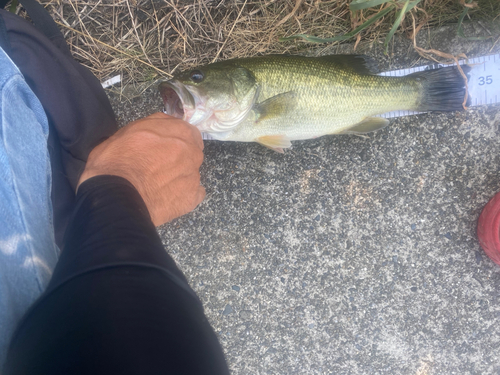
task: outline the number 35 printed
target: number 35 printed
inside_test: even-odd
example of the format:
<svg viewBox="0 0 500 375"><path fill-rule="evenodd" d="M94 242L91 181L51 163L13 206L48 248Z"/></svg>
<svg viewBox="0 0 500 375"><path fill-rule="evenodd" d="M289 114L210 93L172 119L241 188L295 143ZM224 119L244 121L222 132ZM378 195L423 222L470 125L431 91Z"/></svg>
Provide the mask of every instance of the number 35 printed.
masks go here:
<svg viewBox="0 0 500 375"><path fill-rule="evenodd" d="M493 83L493 80L491 75L487 75L489 76L481 76L478 78L479 84L479 85L483 85L487 84L488 85Z"/></svg>

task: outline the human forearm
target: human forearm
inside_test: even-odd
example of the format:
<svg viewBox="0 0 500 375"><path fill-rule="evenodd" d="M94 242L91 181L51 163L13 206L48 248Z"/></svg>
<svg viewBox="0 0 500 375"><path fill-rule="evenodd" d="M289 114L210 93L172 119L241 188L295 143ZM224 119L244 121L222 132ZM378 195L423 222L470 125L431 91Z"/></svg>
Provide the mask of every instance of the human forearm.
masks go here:
<svg viewBox="0 0 500 375"><path fill-rule="evenodd" d="M59 280L69 277L77 270L88 269L98 266L100 267L111 264L136 262L160 265L172 270L181 278L184 277L167 254L152 222L146 206L143 200L131 183L121 177L104 175L91 178L84 182L79 188L74 212L69 224L64 241L64 246L60 261L65 266L56 268L53 278ZM87 251L92 251L93 257L86 255ZM71 248L71 252L66 252L65 248ZM83 261L91 263L85 265Z"/></svg>

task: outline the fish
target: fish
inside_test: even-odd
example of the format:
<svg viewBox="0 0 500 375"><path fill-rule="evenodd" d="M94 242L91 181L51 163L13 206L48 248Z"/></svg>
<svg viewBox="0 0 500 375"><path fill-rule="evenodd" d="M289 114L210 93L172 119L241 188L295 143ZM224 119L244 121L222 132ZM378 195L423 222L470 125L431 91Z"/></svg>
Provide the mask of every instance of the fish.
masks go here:
<svg viewBox="0 0 500 375"><path fill-rule="evenodd" d="M305 140L333 134L364 134L384 128L389 124L389 120L377 116L391 111L404 110L423 112L434 111L455 111L464 109L463 103L466 92L466 82L457 67L446 67L418 72L401 77L389 77L379 76L375 61L364 55L331 55L316 57L289 55L268 55L257 57L227 60L198 67L178 73L171 79L160 84L159 90L164 103L164 112L188 122L215 139L223 141L257 142L280 153L292 146L292 141ZM471 69L465 65L461 68L466 74Z"/></svg>

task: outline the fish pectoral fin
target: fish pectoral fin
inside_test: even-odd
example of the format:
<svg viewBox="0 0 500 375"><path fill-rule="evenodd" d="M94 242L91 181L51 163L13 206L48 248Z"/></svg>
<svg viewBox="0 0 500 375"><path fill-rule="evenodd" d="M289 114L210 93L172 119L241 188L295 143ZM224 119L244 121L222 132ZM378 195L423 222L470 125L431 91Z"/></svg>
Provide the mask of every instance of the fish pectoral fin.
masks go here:
<svg viewBox="0 0 500 375"><path fill-rule="evenodd" d="M255 141L266 147L267 147L275 151L280 153L284 153L283 149L291 147L291 142L289 138L283 135L272 135L268 136L263 136L256 139Z"/></svg>
<svg viewBox="0 0 500 375"><path fill-rule="evenodd" d="M385 118L377 117L366 117L364 120L350 128L341 132L341 134L363 134L375 131L381 129L385 127L389 124L389 120Z"/></svg>
<svg viewBox="0 0 500 375"><path fill-rule="evenodd" d="M289 112L295 107L296 103L296 94L292 91L282 93L269 98L264 101L260 103L256 103L253 108L255 116L255 123L259 123L262 120L281 116Z"/></svg>

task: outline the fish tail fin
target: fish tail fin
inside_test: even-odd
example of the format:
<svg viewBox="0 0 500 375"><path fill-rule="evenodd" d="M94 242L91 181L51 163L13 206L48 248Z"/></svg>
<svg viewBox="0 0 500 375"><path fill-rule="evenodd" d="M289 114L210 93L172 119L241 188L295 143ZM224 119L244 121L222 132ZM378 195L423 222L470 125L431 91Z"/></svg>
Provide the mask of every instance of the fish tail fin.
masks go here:
<svg viewBox="0 0 500 375"><path fill-rule="evenodd" d="M422 83L422 94L416 110L421 112L434 111L455 111L464 109L463 104L466 92L466 87L464 78L456 66L451 66L430 70L425 70L408 75L407 77L415 79ZM463 71L467 76L471 69L468 65L461 65ZM469 97L466 104L467 106L470 101Z"/></svg>

